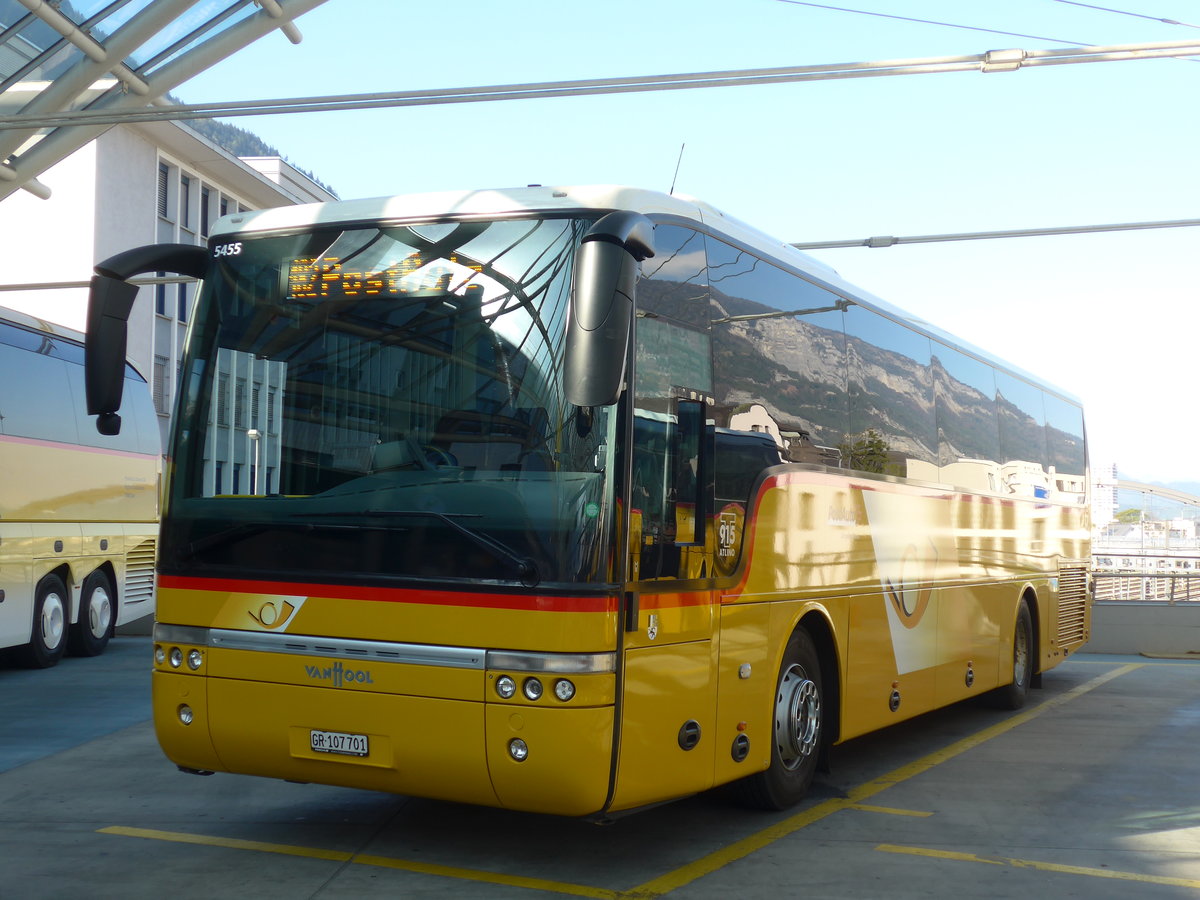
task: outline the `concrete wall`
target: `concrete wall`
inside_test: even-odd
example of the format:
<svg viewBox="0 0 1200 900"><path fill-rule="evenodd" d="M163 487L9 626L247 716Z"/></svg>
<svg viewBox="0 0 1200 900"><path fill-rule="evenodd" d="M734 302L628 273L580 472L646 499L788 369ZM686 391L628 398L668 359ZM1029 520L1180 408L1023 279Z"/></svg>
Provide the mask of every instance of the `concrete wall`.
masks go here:
<svg viewBox="0 0 1200 900"><path fill-rule="evenodd" d="M1108 602L1094 605L1092 612L1092 638L1080 652L1181 656L1190 655L1200 659L1200 602L1173 604L1140 601L1136 602Z"/></svg>

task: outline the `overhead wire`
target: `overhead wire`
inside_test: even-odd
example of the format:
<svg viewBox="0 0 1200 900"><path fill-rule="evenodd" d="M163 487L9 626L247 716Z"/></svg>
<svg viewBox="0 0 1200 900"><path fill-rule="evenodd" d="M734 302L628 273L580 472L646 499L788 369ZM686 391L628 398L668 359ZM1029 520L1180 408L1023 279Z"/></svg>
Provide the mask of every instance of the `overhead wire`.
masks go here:
<svg viewBox="0 0 1200 900"><path fill-rule="evenodd" d="M994 29L977 26L963 25L936 20L924 19L866 10L855 9L811 2L804 0L776 0L776 2L792 5L854 14L900 21L979 32L1078 46L1082 46L1090 43L1037 35Z"/></svg>
<svg viewBox="0 0 1200 900"><path fill-rule="evenodd" d="M1165 24L1193 28L1200 28L1200 25L1183 22L1178 20L1155 16L1080 2L1076 0L1052 0L1064 4L1122 15L1140 18Z"/></svg>
<svg viewBox="0 0 1200 900"><path fill-rule="evenodd" d="M823 80L959 72L1005 72L1034 67L1192 56L1200 52L1200 40L1143 44L1073 47L1038 50L1007 50L968 55L660 75L498 85L442 89L195 104L152 108L107 109L101 106L65 112L0 116L0 131L9 128L34 129L78 125L93 125L326 111L369 109L496 101L542 99L596 95L790 83Z"/></svg>

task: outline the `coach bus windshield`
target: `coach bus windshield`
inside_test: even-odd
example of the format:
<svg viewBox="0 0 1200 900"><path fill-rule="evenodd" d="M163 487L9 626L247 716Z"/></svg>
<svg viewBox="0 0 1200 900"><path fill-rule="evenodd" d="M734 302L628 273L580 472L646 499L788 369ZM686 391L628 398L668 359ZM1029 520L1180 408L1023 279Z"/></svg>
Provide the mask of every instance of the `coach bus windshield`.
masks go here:
<svg viewBox="0 0 1200 900"><path fill-rule="evenodd" d="M565 402L560 381L563 338L574 252L589 222L563 218L319 228L296 234L216 238L184 365L178 422L173 444L175 472L159 562L163 572L365 583L408 579L482 581L530 586L606 581L605 549L612 512L610 451L614 416L606 409L581 410Z"/></svg>

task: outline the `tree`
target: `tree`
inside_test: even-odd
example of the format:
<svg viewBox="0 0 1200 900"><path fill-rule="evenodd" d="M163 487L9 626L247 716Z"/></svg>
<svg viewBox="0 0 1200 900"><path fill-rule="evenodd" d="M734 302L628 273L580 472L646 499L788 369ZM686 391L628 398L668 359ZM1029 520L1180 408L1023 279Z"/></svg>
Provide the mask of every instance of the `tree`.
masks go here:
<svg viewBox="0 0 1200 900"><path fill-rule="evenodd" d="M869 429L856 437L848 436L838 445L844 464L849 468L872 473L887 474L890 459L888 453L889 445L883 436L875 429Z"/></svg>

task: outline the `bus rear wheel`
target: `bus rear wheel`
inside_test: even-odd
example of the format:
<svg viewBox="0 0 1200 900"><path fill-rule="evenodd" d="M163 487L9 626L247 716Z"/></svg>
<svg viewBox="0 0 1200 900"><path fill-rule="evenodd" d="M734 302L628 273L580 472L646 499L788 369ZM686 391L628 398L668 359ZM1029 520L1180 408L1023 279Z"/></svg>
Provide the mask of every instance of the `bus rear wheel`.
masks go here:
<svg viewBox="0 0 1200 900"><path fill-rule="evenodd" d="M67 638L68 594L64 582L57 575L49 574L40 580L36 588L30 642L18 651L18 659L30 668L46 668L54 666L61 658L66 648Z"/></svg>
<svg viewBox="0 0 1200 900"><path fill-rule="evenodd" d="M765 770L736 783L741 799L748 805L765 809L782 810L792 807L807 795L816 770L825 738L823 719L823 691L819 656L808 632L800 628L793 634L785 651L778 676L772 711L772 748L770 766Z"/></svg>
<svg viewBox="0 0 1200 900"><path fill-rule="evenodd" d="M110 577L102 570L96 570L85 579L82 587L78 620L71 630L69 636L69 648L75 656L96 656L103 653L112 635L115 617L114 613L115 595Z"/></svg>

